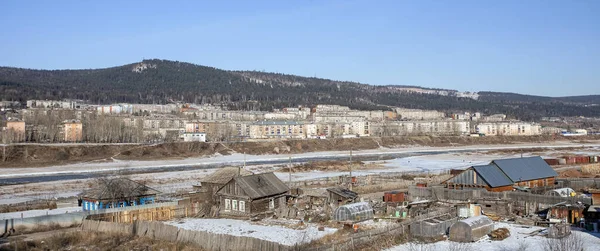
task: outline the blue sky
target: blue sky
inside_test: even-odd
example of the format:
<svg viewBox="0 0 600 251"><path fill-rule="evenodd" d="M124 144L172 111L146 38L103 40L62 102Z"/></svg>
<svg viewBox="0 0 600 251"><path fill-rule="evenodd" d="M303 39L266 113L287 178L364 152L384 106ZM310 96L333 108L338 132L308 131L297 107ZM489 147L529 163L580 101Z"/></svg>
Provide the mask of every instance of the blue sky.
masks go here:
<svg viewBox="0 0 600 251"><path fill-rule="evenodd" d="M138 62L145 58L156 58L182 61L231 70L259 70L383 85L412 85L473 91L489 90L553 96L600 94L600 0L455 1L217 1L54 1L2 0L0 8L0 65L18 67L46 69L101 68Z"/></svg>

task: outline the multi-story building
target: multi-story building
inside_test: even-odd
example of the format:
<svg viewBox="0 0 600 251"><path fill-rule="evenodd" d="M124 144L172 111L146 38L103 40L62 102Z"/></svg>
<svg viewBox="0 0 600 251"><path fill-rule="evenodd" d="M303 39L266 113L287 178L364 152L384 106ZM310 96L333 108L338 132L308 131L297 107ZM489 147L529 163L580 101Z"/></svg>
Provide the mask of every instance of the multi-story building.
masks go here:
<svg viewBox="0 0 600 251"><path fill-rule="evenodd" d="M396 108L396 111L398 119L407 120L437 120L441 119L445 117L445 113L433 110L408 109L402 108Z"/></svg>
<svg viewBox="0 0 600 251"><path fill-rule="evenodd" d="M483 134L487 136L504 136L502 135L511 136L521 136L540 135L542 130L540 125L534 123L520 122L500 122L492 123L488 122L486 123L481 123L476 126L477 133Z"/></svg>
<svg viewBox="0 0 600 251"><path fill-rule="evenodd" d="M306 132L305 127L303 122L293 121L259 121L261 122L256 122L250 125L249 132L249 137L253 139L283 138L288 138L299 139L306 138Z"/></svg>
<svg viewBox="0 0 600 251"><path fill-rule="evenodd" d="M5 127L1 128L3 129L3 135L2 135L7 141L14 142L20 142L25 140L26 131L25 122L19 119L13 118L8 118L5 124Z"/></svg>
<svg viewBox="0 0 600 251"><path fill-rule="evenodd" d="M187 133L204 132L204 133L208 131L209 125L209 123L205 121L187 121L189 122L185 122L185 132Z"/></svg>
<svg viewBox="0 0 600 251"><path fill-rule="evenodd" d="M66 120L62 122L63 128L63 141L68 142L78 142L83 140L83 127L81 121L77 120Z"/></svg>
<svg viewBox="0 0 600 251"><path fill-rule="evenodd" d="M383 136L421 135L464 135L470 132L470 121L445 120L441 120L439 121L389 121L381 123L371 123L370 128L370 135Z"/></svg>

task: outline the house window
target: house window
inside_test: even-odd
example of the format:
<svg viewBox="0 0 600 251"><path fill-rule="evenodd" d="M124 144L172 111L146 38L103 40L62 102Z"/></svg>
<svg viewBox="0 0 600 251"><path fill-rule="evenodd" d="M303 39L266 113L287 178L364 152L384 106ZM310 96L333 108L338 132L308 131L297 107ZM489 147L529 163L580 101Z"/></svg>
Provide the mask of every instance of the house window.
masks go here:
<svg viewBox="0 0 600 251"><path fill-rule="evenodd" d="M230 210L231 208L231 203L230 199L225 199L225 210Z"/></svg>
<svg viewBox="0 0 600 251"><path fill-rule="evenodd" d="M238 206L237 208L238 205L237 202L239 201L235 200L232 200L232 210L236 211L238 210Z"/></svg>
<svg viewBox="0 0 600 251"><path fill-rule="evenodd" d="M239 201L239 211L241 212L245 212L245 201Z"/></svg>
<svg viewBox="0 0 600 251"><path fill-rule="evenodd" d="M269 204L269 209L274 209L275 208L274 199L270 199Z"/></svg>

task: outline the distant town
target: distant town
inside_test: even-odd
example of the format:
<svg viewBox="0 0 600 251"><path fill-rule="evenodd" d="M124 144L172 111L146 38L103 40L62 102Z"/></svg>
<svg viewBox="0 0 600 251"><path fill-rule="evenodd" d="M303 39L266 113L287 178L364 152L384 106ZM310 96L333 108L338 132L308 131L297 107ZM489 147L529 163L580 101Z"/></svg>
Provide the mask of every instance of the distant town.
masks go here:
<svg viewBox="0 0 600 251"><path fill-rule="evenodd" d="M354 110L344 106L319 104L309 107L290 107L268 111L250 111L228 110L217 105L203 104L128 104L94 105L72 100L28 100L25 105L18 102L4 101L0 103L1 127L0 142L5 144L25 142L48 143L75 142L102 143L136 143L185 142L222 142L279 139L309 139L402 136L408 135L463 136L479 137L486 136L528 136L545 134L550 135L579 136L598 133L597 118L563 118L557 117L545 118L537 122L527 122L508 117L504 114L486 114L479 112L446 113L434 110L409 109L393 107L388 110Z"/></svg>

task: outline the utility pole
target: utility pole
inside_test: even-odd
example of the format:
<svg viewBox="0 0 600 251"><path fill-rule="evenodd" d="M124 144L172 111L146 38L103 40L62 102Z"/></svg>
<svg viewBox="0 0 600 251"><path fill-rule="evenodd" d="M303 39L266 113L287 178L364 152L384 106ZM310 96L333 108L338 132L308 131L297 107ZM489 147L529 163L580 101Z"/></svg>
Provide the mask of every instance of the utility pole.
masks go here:
<svg viewBox="0 0 600 251"><path fill-rule="evenodd" d="M289 158L289 167L288 165L289 173L289 183L291 186L292 176L292 168L291 155Z"/></svg>
<svg viewBox="0 0 600 251"><path fill-rule="evenodd" d="M350 183L350 189L351 191L353 187L352 180L352 149L350 149L350 163L349 167Z"/></svg>
<svg viewBox="0 0 600 251"><path fill-rule="evenodd" d="M241 176L241 168L244 168L245 170L246 166L246 155L244 151L243 155L244 153L243 157L244 155L243 160L243 167L239 167L238 170L238 176Z"/></svg>

